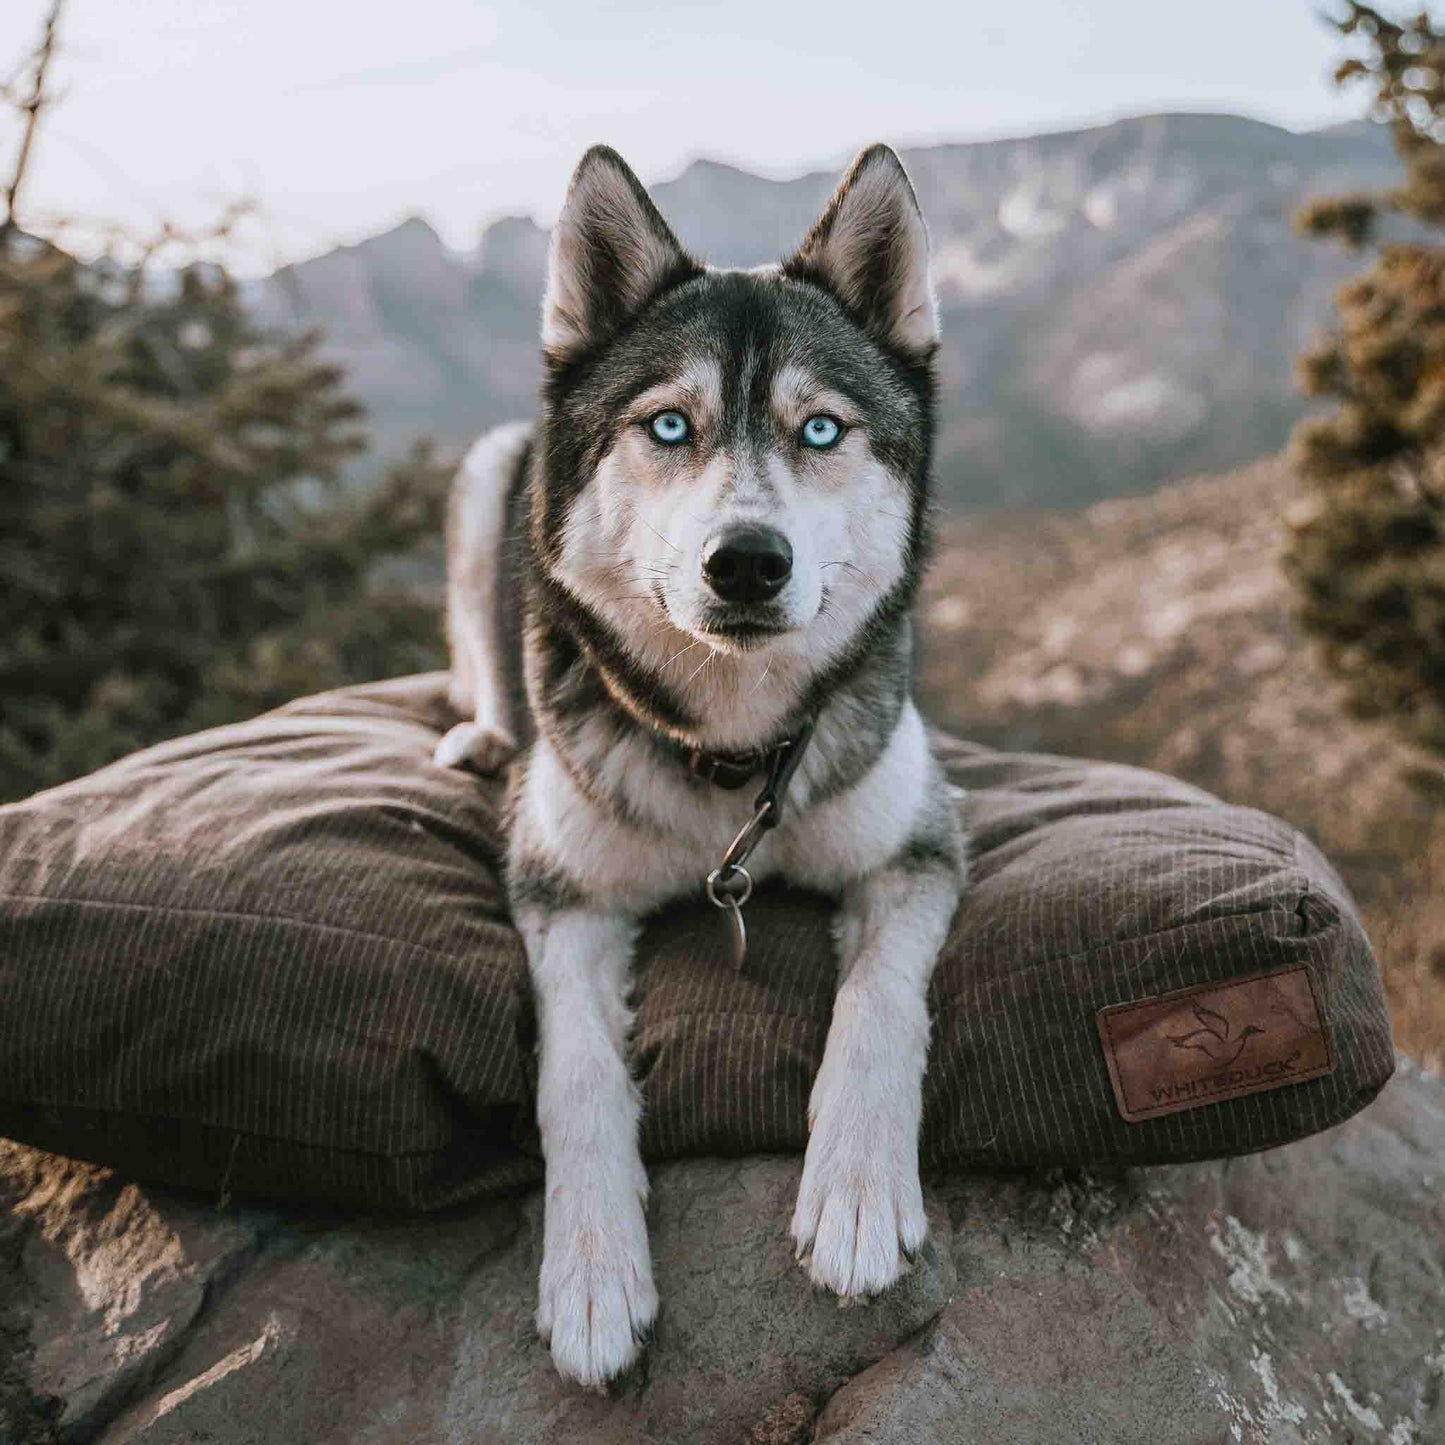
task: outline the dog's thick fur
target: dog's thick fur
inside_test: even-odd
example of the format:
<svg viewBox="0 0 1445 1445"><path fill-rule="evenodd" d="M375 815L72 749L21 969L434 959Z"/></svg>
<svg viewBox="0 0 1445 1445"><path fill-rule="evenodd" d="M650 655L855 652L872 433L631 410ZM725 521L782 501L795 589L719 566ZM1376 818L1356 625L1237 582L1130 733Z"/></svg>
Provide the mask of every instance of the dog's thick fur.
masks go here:
<svg viewBox="0 0 1445 1445"><path fill-rule="evenodd" d="M751 811L758 786L724 792L689 770L690 750L763 756L812 718L816 726L777 827L748 864L756 878L777 874L838 897L839 983L831 1029L808 1109L811 1132L791 1232L814 1280L844 1295L868 1295L893 1283L927 1232L916 1162L927 1035L926 985L959 897L963 850L947 788L911 699L910 608L923 559L937 333L926 232L910 183L892 150L877 145L860 155L798 252L779 266L744 272L708 270L685 253L623 160L599 146L581 160L554 236L541 334L548 370L538 424L500 429L478 442L460 472L452 513L449 606L454 702L469 717L439 744L438 763L497 769L518 749L507 882L539 1009L538 1117L548 1172L538 1325L562 1374L598 1387L630 1364L657 1311L644 1212L647 1183L637 1144L638 1101L627 1062L629 965L639 919L669 899L695 894ZM744 524L787 539L792 570L774 597L724 600L707 558ZM524 705L514 703L507 619L521 619ZM668 412L684 417L686 440L667 445L655 425ZM507 537L522 538L521 588L509 585ZM730 967L720 914L718 967Z"/></svg>

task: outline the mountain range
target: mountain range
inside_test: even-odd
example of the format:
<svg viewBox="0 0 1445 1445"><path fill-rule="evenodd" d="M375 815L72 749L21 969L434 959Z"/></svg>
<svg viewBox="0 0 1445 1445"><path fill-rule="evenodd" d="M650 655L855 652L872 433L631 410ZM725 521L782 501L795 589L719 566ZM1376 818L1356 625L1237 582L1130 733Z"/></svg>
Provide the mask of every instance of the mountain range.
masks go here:
<svg viewBox="0 0 1445 1445"><path fill-rule="evenodd" d="M939 366L941 417L936 474L945 512L1022 505L1070 506L1149 488L1170 478L1225 467L1278 449L1305 406L1292 378L1292 358L1311 333L1329 321L1332 290L1361 265L1359 258L1290 233L1289 214L1304 196L1387 185L1396 169L1385 130L1364 123L1302 134L1230 115L1157 114L1081 130L994 141L906 148L902 153L931 228L944 334ZM395 453L420 434L458 448L485 425L530 412L540 374L536 336L548 234L530 218L508 217L489 224L472 254L450 251L424 219L412 219L376 237L285 268L253 287L254 309L270 325L320 328L370 416L380 454ZM796 245L838 179L833 169L779 181L700 159L651 192L686 246L714 264L744 266L778 258Z"/></svg>

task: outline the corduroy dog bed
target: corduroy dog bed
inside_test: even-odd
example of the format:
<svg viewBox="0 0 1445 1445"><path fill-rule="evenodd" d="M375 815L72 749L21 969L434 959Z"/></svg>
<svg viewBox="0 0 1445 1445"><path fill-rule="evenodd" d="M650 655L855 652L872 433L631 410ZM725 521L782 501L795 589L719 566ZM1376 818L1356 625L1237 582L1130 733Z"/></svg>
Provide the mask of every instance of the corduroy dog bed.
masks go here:
<svg viewBox="0 0 1445 1445"><path fill-rule="evenodd" d="M498 890L499 786L431 765L432 746L451 721L440 674L310 697L252 721L164 744L0 812L0 1133L167 1183L394 1208L429 1208L533 1181L542 1173L533 1124L533 1026L524 959ZM1261 1149L1327 1127L1363 1107L1393 1072L1393 1049L1377 968L1345 889L1318 852L1283 823L1141 770L943 744L972 838L972 879L935 976L924 1126L924 1166L1161 1163ZM746 972L732 970L719 917L699 898L651 923L641 942L634 1056L644 1095L644 1151L654 1159L691 1153L803 1149L807 1094L824 1045L835 975L825 902L765 888L750 907Z"/></svg>

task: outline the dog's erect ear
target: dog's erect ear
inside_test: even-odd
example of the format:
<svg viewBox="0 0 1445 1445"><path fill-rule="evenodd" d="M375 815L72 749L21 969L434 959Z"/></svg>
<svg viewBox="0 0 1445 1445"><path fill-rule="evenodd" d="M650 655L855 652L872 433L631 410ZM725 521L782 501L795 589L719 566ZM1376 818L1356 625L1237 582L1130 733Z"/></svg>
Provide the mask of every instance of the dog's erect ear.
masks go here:
<svg viewBox="0 0 1445 1445"><path fill-rule="evenodd" d="M795 256L783 263L783 273L819 283L834 294L875 339L915 360L927 360L938 343L938 320L931 276L927 231L913 188L894 150L877 143L859 154Z"/></svg>
<svg viewBox="0 0 1445 1445"><path fill-rule="evenodd" d="M660 290L700 270L674 237L634 173L613 149L596 145L587 151L576 169L552 239L547 289L543 305L542 344L550 360L568 361L610 336Z"/></svg>

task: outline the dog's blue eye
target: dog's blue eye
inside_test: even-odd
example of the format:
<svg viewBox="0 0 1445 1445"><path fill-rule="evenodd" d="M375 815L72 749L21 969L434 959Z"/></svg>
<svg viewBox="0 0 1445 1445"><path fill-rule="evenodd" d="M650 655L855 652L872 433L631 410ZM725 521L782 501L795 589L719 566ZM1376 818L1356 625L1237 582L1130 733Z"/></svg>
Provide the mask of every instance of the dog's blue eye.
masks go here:
<svg viewBox="0 0 1445 1445"><path fill-rule="evenodd" d="M802 439L805 445L817 449L825 449L834 445L839 439L842 433L842 427L834 417L824 414L820 414L809 418L804 424L802 430Z"/></svg>
<svg viewBox="0 0 1445 1445"><path fill-rule="evenodd" d="M654 438L665 445L672 446L680 444L690 436L690 425L687 418L681 412L669 410L660 413L651 418L649 426Z"/></svg>

